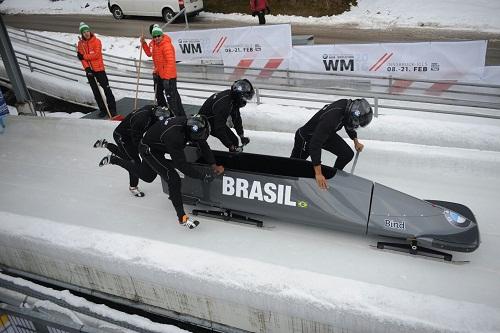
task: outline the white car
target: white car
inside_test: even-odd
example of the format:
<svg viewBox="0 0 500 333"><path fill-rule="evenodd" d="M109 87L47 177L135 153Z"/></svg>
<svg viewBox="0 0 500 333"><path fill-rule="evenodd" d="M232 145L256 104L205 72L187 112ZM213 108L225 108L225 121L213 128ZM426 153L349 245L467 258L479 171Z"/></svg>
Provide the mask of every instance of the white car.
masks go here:
<svg viewBox="0 0 500 333"><path fill-rule="evenodd" d="M125 15L148 16L153 16L157 17L160 16L167 22L171 20L174 16L184 8L186 8L186 14L189 16L194 16L204 9L203 0L108 0L108 7L113 16L117 19L122 19Z"/></svg>

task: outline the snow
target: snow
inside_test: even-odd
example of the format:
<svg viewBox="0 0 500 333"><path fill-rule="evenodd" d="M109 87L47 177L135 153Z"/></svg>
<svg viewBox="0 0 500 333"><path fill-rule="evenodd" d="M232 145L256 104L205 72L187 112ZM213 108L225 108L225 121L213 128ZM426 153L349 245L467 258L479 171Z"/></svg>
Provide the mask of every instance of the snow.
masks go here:
<svg viewBox="0 0 500 333"><path fill-rule="evenodd" d="M324 16L319 18L278 15L266 15L266 21L271 24L284 23L358 27L364 29L383 29L403 27L416 28L423 27L437 29L448 29L496 32L500 32L500 21L497 16L500 11L500 5L499 1L484 0L472 1L442 0L438 1L426 0L415 1L411 0L358 0L358 6L354 7L350 11L337 16ZM21 13L26 14L62 14L111 15L108 9L106 0L64 0L60 1L40 0L5 0L0 6L0 12L11 14ZM257 19L248 14L226 14L202 12L199 18L209 20L228 19L255 24Z"/></svg>
<svg viewBox="0 0 500 333"><path fill-rule="evenodd" d="M19 241L29 243L41 251L57 256L87 260L114 272L132 272L139 280L154 281L168 275L177 277L170 280L174 287L216 297L223 296L233 301L271 310L280 310L290 304L304 304L302 308L287 309L295 314L326 321L329 314L356 311L366 318L378 318L380 322L396 323L408 329L463 332L500 332L500 258L496 255L500 237L496 208L499 197L500 125L498 120L386 110L367 128L359 131L359 138L366 146L357 164L356 174L421 198L460 202L470 207L478 220L482 242L478 250L470 254L455 254L456 258L472 261L464 265L452 265L417 257L369 249L376 239L338 232L328 231L272 220L264 222L274 229L264 230L202 218L200 227L190 232L176 224L174 211L158 180L151 184L139 183L146 194L145 198L135 198L129 195L126 173L113 166L98 168L97 163L107 153L90 147L97 138L111 138L115 122L78 119L16 117L14 108L7 118L7 127L0 137L0 247ZM376 1L358 0L359 7L337 17L314 19L273 16L268 18L272 24L280 21L321 24L349 24L356 22L361 27L379 28L423 25L438 28L447 28L500 31L499 4L491 1L477 1L472 5L466 1ZM282 156L288 156L293 144L293 132L309 118L314 110L298 107L284 108L278 105L249 103L242 112L246 133L252 140L245 151ZM3 12L50 12L108 14L103 1L84 1L91 5L83 10L81 1L5 0L0 6ZM135 54L136 40L116 39L106 41L109 53ZM80 94L81 99L88 99L89 90L83 82L66 85L58 79L50 79L53 89L64 89L67 94ZM227 18L256 21L247 15L224 15L201 13L204 17ZM95 307L64 292L57 296L84 306ZM43 85L43 77L36 74L26 75L29 82ZM76 34L56 34L55 38L76 42ZM323 164L332 165L335 157L324 152ZM215 149L223 149L218 141L210 139L209 144ZM202 99L186 98L183 102L201 104ZM259 296L274 301L264 304Z"/></svg>

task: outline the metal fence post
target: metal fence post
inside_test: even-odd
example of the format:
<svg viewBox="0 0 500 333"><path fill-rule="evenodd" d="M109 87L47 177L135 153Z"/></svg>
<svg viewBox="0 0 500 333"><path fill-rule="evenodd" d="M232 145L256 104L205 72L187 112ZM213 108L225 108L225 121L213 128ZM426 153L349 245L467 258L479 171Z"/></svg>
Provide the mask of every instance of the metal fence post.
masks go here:
<svg viewBox="0 0 500 333"><path fill-rule="evenodd" d="M259 92L259 89L257 88L255 88L255 92L256 100L257 105L261 104Z"/></svg>
<svg viewBox="0 0 500 333"><path fill-rule="evenodd" d="M184 11L184 15L186 27L186 30L189 30L189 25L187 15L187 11L185 7L183 10Z"/></svg>
<svg viewBox="0 0 500 333"><path fill-rule="evenodd" d="M374 115L377 119L378 116L379 97L378 99L378 97L374 97Z"/></svg>
<svg viewBox="0 0 500 333"><path fill-rule="evenodd" d="M27 59L28 66L31 72L34 72L34 70L31 63L29 55L26 55L26 61Z"/></svg>
<svg viewBox="0 0 500 333"><path fill-rule="evenodd" d="M26 30L23 30L26 40L27 43L30 43L29 36Z"/></svg>
<svg viewBox="0 0 500 333"><path fill-rule="evenodd" d="M202 68L203 78L206 80L208 80L208 69L206 64L204 64Z"/></svg>

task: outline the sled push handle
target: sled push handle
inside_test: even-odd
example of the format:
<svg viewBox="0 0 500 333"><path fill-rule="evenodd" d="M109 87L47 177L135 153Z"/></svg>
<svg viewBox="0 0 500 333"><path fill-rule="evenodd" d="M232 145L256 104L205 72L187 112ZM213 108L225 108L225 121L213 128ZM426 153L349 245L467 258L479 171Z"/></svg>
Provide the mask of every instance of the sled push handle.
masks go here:
<svg viewBox="0 0 500 333"><path fill-rule="evenodd" d="M356 152L354 160L351 171L350 173L353 174L358 160L359 154L361 152L357 151Z"/></svg>

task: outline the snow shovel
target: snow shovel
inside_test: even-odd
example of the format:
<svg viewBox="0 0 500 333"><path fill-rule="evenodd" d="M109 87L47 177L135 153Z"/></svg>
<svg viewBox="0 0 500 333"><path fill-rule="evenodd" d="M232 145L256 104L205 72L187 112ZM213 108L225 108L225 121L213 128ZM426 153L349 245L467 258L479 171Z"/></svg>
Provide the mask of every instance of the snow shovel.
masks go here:
<svg viewBox="0 0 500 333"><path fill-rule="evenodd" d="M134 103L134 110L138 109L137 108L138 90L139 83L141 70L142 56L142 45L140 45L139 50L140 52L139 57L139 61L137 73L136 90L135 98ZM156 90L156 87L155 88Z"/></svg>

